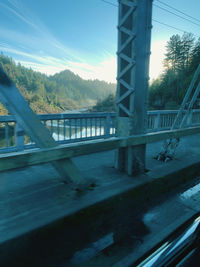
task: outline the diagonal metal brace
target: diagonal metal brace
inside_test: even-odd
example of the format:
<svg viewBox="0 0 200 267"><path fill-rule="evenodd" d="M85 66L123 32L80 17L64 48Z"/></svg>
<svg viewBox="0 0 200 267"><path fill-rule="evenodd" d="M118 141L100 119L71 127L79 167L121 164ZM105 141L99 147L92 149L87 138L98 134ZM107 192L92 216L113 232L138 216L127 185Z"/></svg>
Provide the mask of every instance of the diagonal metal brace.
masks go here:
<svg viewBox="0 0 200 267"><path fill-rule="evenodd" d="M40 148L50 148L58 146L57 142L54 140L49 131L42 123L36 114L32 110L29 105L21 94L18 89L0 66L0 98L2 103L7 109L10 113L14 115L16 120L19 124L36 144ZM73 183L80 185L84 183L84 180L81 175L79 171L74 164L71 159L62 159L51 163L55 168L61 177L68 183Z"/></svg>

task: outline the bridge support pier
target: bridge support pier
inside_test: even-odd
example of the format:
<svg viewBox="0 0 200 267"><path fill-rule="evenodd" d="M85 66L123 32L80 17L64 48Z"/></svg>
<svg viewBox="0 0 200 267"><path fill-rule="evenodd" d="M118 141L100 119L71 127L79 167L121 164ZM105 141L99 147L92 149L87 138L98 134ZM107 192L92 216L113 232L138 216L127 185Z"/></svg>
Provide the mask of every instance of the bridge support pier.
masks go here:
<svg viewBox="0 0 200 267"><path fill-rule="evenodd" d="M152 12L152 0L128 0L120 0L119 3L118 30L118 59L117 90L117 98L116 102L117 110L117 136L130 136L145 133L147 118L147 98L149 74L149 66L150 48ZM117 152L115 163L116 168L126 172L130 175L135 175L145 171L145 145L134 147L130 146L126 148L120 148Z"/></svg>

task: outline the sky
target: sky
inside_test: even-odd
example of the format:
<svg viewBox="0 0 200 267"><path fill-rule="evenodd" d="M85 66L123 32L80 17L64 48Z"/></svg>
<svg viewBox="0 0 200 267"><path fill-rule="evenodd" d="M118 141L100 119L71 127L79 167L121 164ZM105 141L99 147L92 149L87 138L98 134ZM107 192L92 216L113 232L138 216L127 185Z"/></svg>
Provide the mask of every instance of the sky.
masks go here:
<svg viewBox="0 0 200 267"><path fill-rule="evenodd" d="M0 51L6 55L11 57L16 61L29 68L50 75L63 70L68 69L85 79L95 79L104 80L108 82L116 82L116 75L117 65L116 61L117 41L117 25L118 15L117 0L105 0L112 4L108 4L101 0L0 0ZM166 12L157 6L170 10L172 12L176 12L158 1L154 0L153 13L153 21L151 51L150 78L154 80L162 71L162 64L164 57L166 43L173 34L178 34L182 35L184 31L195 33L197 39L200 35L200 21L194 21L197 25ZM195 0L159 0L198 19L200 7L200 2ZM177 29L170 28L156 21L176 27Z"/></svg>

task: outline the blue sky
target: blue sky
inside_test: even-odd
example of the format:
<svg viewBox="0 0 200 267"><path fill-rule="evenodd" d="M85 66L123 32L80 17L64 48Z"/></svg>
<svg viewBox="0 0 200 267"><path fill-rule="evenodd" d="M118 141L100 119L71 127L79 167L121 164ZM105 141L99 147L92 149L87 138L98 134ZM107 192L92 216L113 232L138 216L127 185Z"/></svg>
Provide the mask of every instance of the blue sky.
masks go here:
<svg viewBox="0 0 200 267"><path fill-rule="evenodd" d="M117 7L108 4L100 0L5 0L0 0L0 51L26 66L45 73L50 74L66 69L70 69L77 74L86 79L97 79L115 82L116 75L117 25ZM174 29L168 28L153 21L152 40L151 73L151 78L155 78L162 69L162 63L166 42L172 34L183 33ZM154 6L153 11L153 19L160 21L189 32L193 32L197 37L200 35L200 21L195 23L199 24L198 26L174 16ZM172 6L197 18L200 8L200 3L195 0L162 0L163 2ZM154 4L170 9L155 0L154 0ZM117 0L108 0L108 1L117 5Z"/></svg>

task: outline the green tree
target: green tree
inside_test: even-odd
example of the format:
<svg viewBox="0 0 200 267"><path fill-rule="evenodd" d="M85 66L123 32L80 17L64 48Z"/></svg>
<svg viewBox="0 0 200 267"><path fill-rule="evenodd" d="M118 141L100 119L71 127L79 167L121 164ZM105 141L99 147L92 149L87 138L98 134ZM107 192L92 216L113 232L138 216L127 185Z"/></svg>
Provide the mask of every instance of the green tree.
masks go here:
<svg viewBox="0 0 200 267"><path fill-rule="evenodd" d="M115 111L115 106L116 98L114 94L112 94L108 95L104 100L98 100L96 105L93 107L91 111L98 112L111 112Z"/></svg>
<svg viewBox="0 0 200 267"><path fill-rule="evenodd" d="M194 46L194 41L195 39L193 34L191 33L184 33L182 37L181 36L182 48L182 53L181 57L182 67L183 69L187 69L189 66L191 60L191 56L192 50Z"/></svg>
<svg viewBox="0 0 200 267"><path fill-rule="evenodd" d="M84 80L80 77L72 72L68 70L66 70L51 76L50 77L40 73L24 67L20 64L16 64L11 58L7 57L1 53L0 56L0 64L10 77L15 83L29 103L31 104L33 109L37 112L59 112L63 109L73 109L81 107L86 107L92 104L98 100L106 97L110 94L115 92L116 88L116 84L107 83L103 81L93 80Z"/></svg>
<svg viewBox="0 0 200 267"><path fill-rule="evenodd" d="M191 55L191 59L190 70L192 71L196 70L196 69L200 63L200 37L196 42L192 50Z"/></svg>
<svg viewBox="0 0 200 267"><path fill-rule="evenodd" d="M182 53L182 46L181 37L177 34L178 35L173 35L167 43L167 44L166 48L167 52L165 55L165 59L164 61L166 70L167 69L171 69L175 72L179 71L181 59Z"/></svg>

